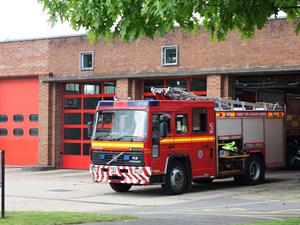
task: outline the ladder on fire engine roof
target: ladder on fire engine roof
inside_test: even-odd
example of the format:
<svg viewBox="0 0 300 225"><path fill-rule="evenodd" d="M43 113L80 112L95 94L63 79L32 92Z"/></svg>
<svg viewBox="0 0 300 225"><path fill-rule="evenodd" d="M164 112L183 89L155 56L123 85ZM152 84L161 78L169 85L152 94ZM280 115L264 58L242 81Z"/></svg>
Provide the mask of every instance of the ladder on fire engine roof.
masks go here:
<svg viewBox="0 0 300 225"><path fill-rule="evenodd" d="M167 100L168 98L174 100L205 100L214 101L215 103L215 109L218 110L250 110L273 111L277 111L284 110L283 106L278 103L275 104L271 103L260 102L254 103L246 102L237 100L233 100L216 97L203 96L199 96L194 94L190 92L185 91L184 89L175 87L161 88L153 88L152 86L151 90L154 95L159 96L160 96L160 100L161 99Z"/></svg>

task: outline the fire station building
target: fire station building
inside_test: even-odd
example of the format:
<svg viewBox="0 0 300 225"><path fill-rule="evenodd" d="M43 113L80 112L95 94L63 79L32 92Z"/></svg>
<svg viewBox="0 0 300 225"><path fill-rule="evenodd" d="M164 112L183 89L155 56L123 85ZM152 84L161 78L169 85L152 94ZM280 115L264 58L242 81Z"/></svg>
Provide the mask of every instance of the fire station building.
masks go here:
<svg viewBox="0 0 300 225"><path fill-rule="evenodd" d="M150 87L181 87L200 95L227 97L248 101L285 102L288 95L300 96L300 37L294 34L295 24L289 24L283 19L271 20L263 30L257 32L254 38L242 41L238 33L231 33L224 42L211 42L208 32L201 30L195 34L184 33L178 28L163 37L158 36L153 39L143 38L133 42L125 43L119 40L109 41L102 40L91 45L84 36L71 36L28 40L6 41L0 42L0 149L6 150L6 164L13 166L48 166L58 168L70 168L87 169L89 164L89 151L90 143L87 133L87 122L92 120L96 105L99 100L113 100L116 95L120 99L149 99L154 98Z"/></svg>

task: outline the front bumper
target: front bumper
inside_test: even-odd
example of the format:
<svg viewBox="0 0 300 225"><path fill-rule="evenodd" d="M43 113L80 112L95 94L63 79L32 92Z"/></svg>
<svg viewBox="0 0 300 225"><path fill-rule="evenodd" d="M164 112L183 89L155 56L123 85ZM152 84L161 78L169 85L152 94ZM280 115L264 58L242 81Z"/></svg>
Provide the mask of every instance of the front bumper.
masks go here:
<svg viewBox="0 0 300 225"><path fill-rule="evenodd" d="M129 184L139 184L146 185L150 183L151 169L150 167L146 167L124 166L118 166L98 165L91 165L90 168L90 172L92 176L93 181L98 182L124 183Z"/></svg>

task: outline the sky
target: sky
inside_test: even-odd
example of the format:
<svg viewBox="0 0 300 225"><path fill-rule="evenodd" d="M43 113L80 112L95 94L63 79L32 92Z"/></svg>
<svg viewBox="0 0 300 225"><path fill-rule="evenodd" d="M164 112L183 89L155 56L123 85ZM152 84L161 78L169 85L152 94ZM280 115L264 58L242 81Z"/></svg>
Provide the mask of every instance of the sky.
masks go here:
<svg viewBox="0 0 300 225"><path fill-rule="evenodd" d="M0 0L0 41L14 40L27 39L48 37L69 35L74 34L81 34L85 32L82 30L78 32L73 31L68 24L62 24L59 22L52 28L48 20L47 12L43 12L43 6L36 1L38 0Z"/></svg>
<svg viewBox="0 0 300 225"><path fill-rule="evenodd" d="M68 24L62 24L59 22L52 28L48 22L48 18L47 13L43 11L43 6L36 1L38 0L0 0L0 41L15 40L29 39L49 37L62 36L76 34L84 34L84 29L78 32L72 30Z"/></svg>

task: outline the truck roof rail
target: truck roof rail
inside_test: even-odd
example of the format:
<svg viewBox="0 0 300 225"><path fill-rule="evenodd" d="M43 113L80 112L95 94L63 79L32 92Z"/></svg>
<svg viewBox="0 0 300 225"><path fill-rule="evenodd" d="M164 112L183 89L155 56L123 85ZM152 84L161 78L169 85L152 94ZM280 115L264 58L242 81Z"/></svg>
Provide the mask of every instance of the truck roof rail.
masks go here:
<svg viewBox="0 0 300 225"><path fill-rule="evenodd" d="M160 100L186 100L213 101L215 104L215 109L218 110L261 110L266 111L264 110L273 111L279 111L284 109L284 108L281 104L277 103L276 104L270 103L260 102L254 103L236 100L233 100L216 97L204 96L200 96L187 91L182 88L175 87L161 88L156 88L152 87L151 90L154 95Z"/></svg>

